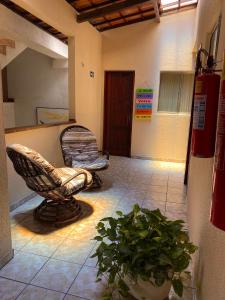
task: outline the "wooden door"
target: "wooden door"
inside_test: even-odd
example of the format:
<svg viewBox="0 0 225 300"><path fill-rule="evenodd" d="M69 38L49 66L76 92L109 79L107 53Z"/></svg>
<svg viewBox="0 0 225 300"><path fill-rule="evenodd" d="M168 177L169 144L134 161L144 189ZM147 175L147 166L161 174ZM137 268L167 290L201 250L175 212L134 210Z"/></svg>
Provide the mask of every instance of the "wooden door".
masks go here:
<svg viewBox="0 0 225 300"><path fill-rule="evenodd" d="M106 71L105 74L105 88L104 111L104 133L103 146L104 150L109 152L112 155L125 156L130 157L131 153L131 143L132 121L133 104L134 86L134 71Z"/></svg>

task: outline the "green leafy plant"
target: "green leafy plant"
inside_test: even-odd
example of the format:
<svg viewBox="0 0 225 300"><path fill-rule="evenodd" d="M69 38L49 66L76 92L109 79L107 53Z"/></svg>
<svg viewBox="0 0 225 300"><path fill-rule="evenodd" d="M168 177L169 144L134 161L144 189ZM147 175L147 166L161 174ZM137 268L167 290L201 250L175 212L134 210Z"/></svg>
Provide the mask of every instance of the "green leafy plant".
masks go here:
<svg viewBox="0 0 225 300"><path fill-rule="evenodd" d="M155 286L161 287L167 281L171 281L173 287L176 293L181 297L183 293L183 282L184 276L190 276L189 272L184 272L191 260L191 255L196 251L197 247L190 242L187 232L183 228L183 220L171 221L161 214L159 209L151 211L145 208L141 208L136 204L131 212L125 215L121 211L117 211L118 218L109 217L102 219L97 226L98 235L94 238L100 243L97 248L95 254L91 257L97 257L97 267L98 265L97 281L102 279L106 274L110 292L102 298L105 300L112 299L116 290L124 297L128 297L129 288L124 280L125 276L129 276L135 283L139 279L150 282Z"/></svg>

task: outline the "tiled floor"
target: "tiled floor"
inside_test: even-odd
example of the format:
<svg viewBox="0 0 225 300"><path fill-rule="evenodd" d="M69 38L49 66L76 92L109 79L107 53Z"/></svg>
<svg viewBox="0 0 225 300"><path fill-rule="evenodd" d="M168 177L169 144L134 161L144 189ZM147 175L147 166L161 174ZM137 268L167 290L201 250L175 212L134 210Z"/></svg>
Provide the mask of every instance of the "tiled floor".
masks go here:
<svg viewBox="0 0 225 300"><path fill-rule="evenodd" d="M68 300L100 300L105 287L104 282L99 283L95 282L96 273L95 260L90 258L96 246L95 242L91 240L96 234L95 225L103 217L115 214L116 209L128 212L136 202L143 206L152 209L159 207L166 216L173 218L181 218L186 220L185 190L183 184L183 174L184 168L183 164L151 161L116 157L111 157L111 167L100 175L104 182L104 186L101 190L84 192L78 195L78 199L86 202L94 209L92 214L76 223L59 229L47 226L34 221L31 211L42 201L41 197L37 196L11 213L12 232L13 246L15 250L15 256L0 272L0 300L57 300L61 299ZM192 288L187 288L182 300L192 300ZM177 299L171 291L170 299Z"/></svg>

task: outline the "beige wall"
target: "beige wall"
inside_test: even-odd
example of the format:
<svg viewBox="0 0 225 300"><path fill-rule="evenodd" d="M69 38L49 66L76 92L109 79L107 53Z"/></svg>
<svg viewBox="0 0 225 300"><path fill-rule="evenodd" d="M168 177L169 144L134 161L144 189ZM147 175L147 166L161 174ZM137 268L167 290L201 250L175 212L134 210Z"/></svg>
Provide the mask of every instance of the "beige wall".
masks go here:
<svg viewBox="0 0 225 300"><path fill-rule="evenodd" d="M193 277L195 286L198 288L196 300L225 300L225 233L212 225L209 220L210 214L212 186L213 159L204 159L191 157L188 190L188 216L190 236L193 242L199 246L199 250L194 259L194 272ZM218 60L222 59L224 47L225 19L225 2L218 0L213 1L209 0L200 0L198 11L197 30L197 41L196 46L198 47L201 42L205 45L207 39L207 35L212 29L221 12L220 7L223 2L223 18Z"/></svg>
<svg viewBox="0 0 225 300"><path fill-rule="evenodd" d="M1 76L1 71L0 73L0 129L0 164L1 168L0 177L0 268L12 257L12 253L11 236L10 232L9 213L9 203L8 199L7 180L6 156L5 149L5 145L4 128L2 114L3 116L3 99L2 95Z"/></svg>
<svg viewBox="0 0 225 300"><path fill-rule="evenodd" d="M153 21L148 21L117 29L110 31L103 32L103 70L135 70L135 88L148 86L154 89L153 110L153 116L151 121L142 121L133 119L132 146L132 155L137 156L148 157L156 159L173 160L181 161L185 159L189 119L189 115L165 114L157 113L160 71L192 71L192 52L194 41L195 9L189 11L162 17L160 24Z"/></svg>
<svg viewBox="0 0 225 300"><path fill-rule="evenodd" d="M101 35L92 27L88 26L84 26L80 31L75 34L75 80L75 103L76 119L78 123L83 125L91 129L96 135L98 143L101 148L102 115L101 108L101 102L102 58L102 42ZM94 70L94 78L90 77L89 72Z"/></svg>

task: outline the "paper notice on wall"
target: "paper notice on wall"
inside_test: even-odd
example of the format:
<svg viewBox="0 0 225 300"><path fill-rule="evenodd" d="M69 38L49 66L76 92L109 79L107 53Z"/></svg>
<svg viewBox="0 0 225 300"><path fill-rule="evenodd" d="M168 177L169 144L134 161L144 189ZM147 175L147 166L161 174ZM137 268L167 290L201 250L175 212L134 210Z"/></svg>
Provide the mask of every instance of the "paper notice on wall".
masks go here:
<svg viewBox="0 0 225 300"><path fill-rule="evenodd" d="M135 113L135 118L141 120L150 120L152 115L152 105L153 93L153 89L147 88L137 88L136 91Z"/></svg>

